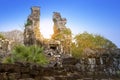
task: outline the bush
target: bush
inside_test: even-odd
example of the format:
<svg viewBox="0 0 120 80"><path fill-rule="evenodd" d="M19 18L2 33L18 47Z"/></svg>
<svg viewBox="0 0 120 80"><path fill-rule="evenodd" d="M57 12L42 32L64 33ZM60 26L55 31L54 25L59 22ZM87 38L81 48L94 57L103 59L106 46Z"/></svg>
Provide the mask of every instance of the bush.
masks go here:
<svg viewBox="0 0 120 80"><path fill-rule="evenodd" d="M104 49L102 48L109 49L116 49L117 47L113 42L104 37L100 35L92 34L85 32L84 33L75 35L74 39L72 40L75 42L72 43L71 50L73 56L77 58L81 58L82 56L83 54L84 56L84 50L89 48L90 49Z"/></svg>
<svg viewBox="0 0 120 80"><path fill-rule="evenodd" d="M1 34L0 33L0 38L5 39L5 37Z"/></svg>
<svg viewBox="0 0 120 80"><path fill-rule="evenodd" d="M29 47L21 45L19 45L15 47L12 52L12 55L8 57L3 60L4 63L8 63L21 62L27 62L41 64L39 65L44 65L48 63L48 60L47 59L43 53L43 48L36 46L29 46Z"/></svg>

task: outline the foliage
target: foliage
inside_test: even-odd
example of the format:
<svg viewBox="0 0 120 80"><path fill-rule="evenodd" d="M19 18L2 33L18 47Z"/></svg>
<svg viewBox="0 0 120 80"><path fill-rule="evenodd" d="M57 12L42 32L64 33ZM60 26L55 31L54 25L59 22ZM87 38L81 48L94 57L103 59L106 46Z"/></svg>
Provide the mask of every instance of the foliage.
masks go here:
<svg viewBox="0 0 120 80"><path fill-rule="evenodd" d="M5 37L1 34L0 33L0 38L5 39Z"/></svg>
<svg viewBox="0 0 120 80"><path fill-rule="evenodd" d="M7 57L3 62L7 63L22 62L39 63L37 64L43 65L48 63L47 58L45 56L42 52L43 52L43 48L41 48L37 46L28 46L28 47L21 45L17 45L19 46L16 46L12 52L12 56L11 57Z"/></svg>
<svg viewBox="0 0 120 80"><path fill-rule="evenodd" d="M72 43L71 47L73 48L71 48L72 56L76 58L80 58L82 55L82 50L77 47L75 43Z"/></svg>
<svg viewBox="0 0 120 80"><path fill-rule="evenodd" d="M65 39L66 36L71 36L72 34L71 30L68 28L65 29L59 32L56 32L56 33L53 38L58 40Z"/></svg>
<svg viewBox="0 0 120 80"><path fill-rule="evenodd" d="M72 34L70 29L68 28L64 30L63 29L63 34L70 35Z"/></svg>
<svg viewBox="0 0 120 80"><path fill-rule="evenodd" d="M88 48L92 49L101 48L117 48L117 46L113 43L111 43L113 42L105 38L100 35L88 34L90 33L85 32L81 34L77 34L74 38L75 43L74 41L72 44L72 52L73 56L77 57L75 56L80 57L78 56L82 55L84 49Z"/></svg>
<svg viewBox="0 0 120 80"><path fill-rule="evenodd" d="M26 22L25 27L31 25L32 23L32 21L31 20L27 20L27 24Z"/></svg>

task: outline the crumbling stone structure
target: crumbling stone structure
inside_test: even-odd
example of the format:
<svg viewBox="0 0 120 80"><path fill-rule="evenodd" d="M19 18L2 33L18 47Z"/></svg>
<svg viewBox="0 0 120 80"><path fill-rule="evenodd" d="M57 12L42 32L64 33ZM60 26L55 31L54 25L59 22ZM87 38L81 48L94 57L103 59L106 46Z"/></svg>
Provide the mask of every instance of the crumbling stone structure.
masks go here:
<svg viewBox="0 0 120 80"><path fill-rule="evenodd" d="M3 58L11 54L10 52L12 48L12 44L13 42L7 39L4 39L0 38L0 62L1 62Z"/></svg>
<svg viewBox="0 0 120 80"><path fill-rule="evenodd" d="M72 51L70 51L72 36L71 35L71 30L64 25L67 23L67 19L66 18L62 18L60 14L61 13L56 12L55 11L53 15L54 29L53 27L54 31L54 34L52 35L52 39L60 41L61 44L63 49L63 53L68 54Z"/></svg>
<svg viewBox="0 0 120 80"><path fill-rule="evenodd" d="M67 21L66 19L61 17L60 13L56 12L55 11L53 15L54 29L54 34L53 34L51 39L47 40L47 43L46 41L43 37L40 32L39 26L40 18L39 20L40 14L40 8L38 7L32 7L31 10L31 15L28 17L27 22L25 26L24 35L24 44L28 46L31 45L40 45L44 47L46 51L44 52L50 51L52 49L53 52L51 53L57 52L61 54L61 53L65 53L70 54L71 40L71 33L70 29L68 29L65 25Z"/></svg>
<svg viewBox="0 0 120 80"><path fill-rule="evenodd" d="M63 54L70 54L71 40L71 33L70 29L68 29L65 25L67 21L66 19L61 17L60 13L54 12L53 16L54 28L54 33L51 39L45 40L47 39L43 38L42 33L41 35L39 27L40 23L39 25L40 21L40 8L38 7L32 7L31 10L31 15L28 17L27 22L25 25L24 34L24 44L27 46L32 45L36 45L44 47L44 52L52 64L53 65L57 64L55 63L60 63L63 55L64 58ZM71 56L69 55L65 55L65 57L67 56Z"/></svg>
<svg viewBox="0 0 120 80"><path fill-rule="evenodd" d="M39 24L40 20L39 16L40 18L40 8L35 6L36 7L32 7L31 10L31 15L28 17L27 22L25 25L24 36L24 44L28 46L29 45L40 45L40 47L43 43L43 38L40 32L39 26L41 26Z"/></svg>

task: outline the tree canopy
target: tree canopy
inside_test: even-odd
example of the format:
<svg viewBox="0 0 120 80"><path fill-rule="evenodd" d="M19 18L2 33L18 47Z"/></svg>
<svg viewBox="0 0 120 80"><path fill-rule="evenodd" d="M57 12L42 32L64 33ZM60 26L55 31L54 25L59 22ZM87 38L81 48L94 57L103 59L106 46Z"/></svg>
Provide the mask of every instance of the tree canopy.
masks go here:
<svg viewBox="0 0 120 80"><path fill-rule="evenodd" d="M82 54L84 49L88 48L92 49L101 48L117 48L117 46L111 41L100 35L91 34L86 32L85 32L81 34L77 34L74 38L75 43L74 41L72 44L72 54L75 56L81 55Z"/></svg>

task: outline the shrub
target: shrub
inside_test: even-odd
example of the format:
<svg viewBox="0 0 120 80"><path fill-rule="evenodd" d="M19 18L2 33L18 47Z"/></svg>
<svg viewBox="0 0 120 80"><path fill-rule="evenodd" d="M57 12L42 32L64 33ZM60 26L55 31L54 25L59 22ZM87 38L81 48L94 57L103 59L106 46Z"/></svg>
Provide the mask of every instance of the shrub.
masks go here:
<svg viewBox="0 0 120 80"><path fill-rule="evenodd" d="M0 38L5 39L5 37L1 34L0 33Z"/></svg>
<svg viewBox="0 0 120 80"><path fill-rule="evenodd" d="M43 53L43 48L36 46L30 46L26 47L28 46L19 45L17 46L13 49L12 54L11 56L4 59L3 62L6 63L22 62L26 62L35 63L42 65L44 65L48 63L48 60L47 59Z"/></svg>

